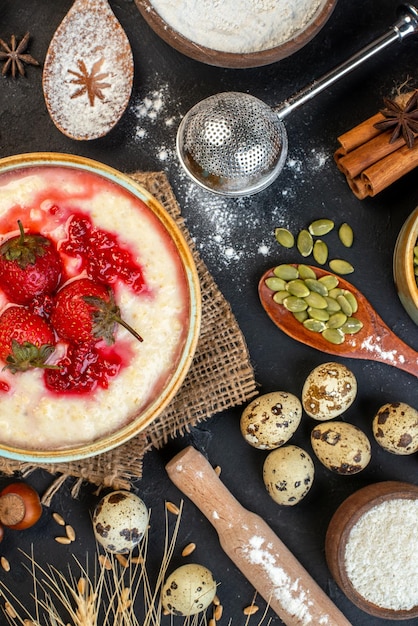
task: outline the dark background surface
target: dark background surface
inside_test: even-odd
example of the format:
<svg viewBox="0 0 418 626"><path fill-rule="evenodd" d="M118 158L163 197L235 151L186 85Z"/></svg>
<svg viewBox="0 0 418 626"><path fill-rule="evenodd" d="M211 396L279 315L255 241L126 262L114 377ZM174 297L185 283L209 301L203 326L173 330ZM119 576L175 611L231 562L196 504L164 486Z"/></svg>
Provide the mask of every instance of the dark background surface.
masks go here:
<svg viewBox="0 0 418 626"><path fill-rule="evenodd" d="M199 251L232 308L246 338L260 393L283 389L300 397L305 376L316 366L330 360L326 355L292 341L272 325L259 304L257 293L258 278L268 268L281 262L300 262L274 242L274 227L287 226L295 233L320 216L349 222L356 234L353 249L342 252L336 237L328 239L335 256L342 254L355 265L355 273L349 277L398 336L418 351L418 331L398 300L392 277L393 248L400 227L418 203L417 172L413 172L373 199L356 200L331 157L337 146L336 137L381 109L383 96L393 96L403 83L418 87L418 41L411 39L391 47L285 119L289 140L289 156L284 171L270 188L250 198L226 200L198 189L180 170L175 154L175 133L182 116L199 100L218 91L247 91L273 106L377 37L394 22L397 3L392 0L340 0L328 23L312 42L291 57L263 68L240 70L216 68L188 59L161 41L146 24L132 0L117 0L110 3L130 39L135 61L135 83L130 105L118 125L104 138L90 142L76 142L63 136L50 120L43 98L40 68L27 67L26 77L0 79L0 156L37 151L67 152L96 159L125 172L165 170L170 180ZM164 464L173 452L191 441L205 453L212 465L221 465L223 481L242 504L263 517L355 626L379 626L391 622L367 616L348 601L331 578L324 559L324 536L333 512L348 495L366 484L389 479L418 483L417 457L396 457L381 450L372 439L371 422L376 410L386 402L402 401L418 408L417 380L412 376L385 364L341 359L358 377L358 397L343 418L361 427L371 439L373 454L371 463L361 474L345 478L329 472L315 460L316 480L306 499L296 507L284 508L271 501L262 482L263 452L253 449L243 439L238 428L242 406L210 419L185 438L161 451L146 454L143 477L134 488L152 510L150 573L157 569L164 535L164 499L180 502L181 495L165 475ZM21 564L20 548L27 552L34 541L36 560L66 568L74 553L84 564L86 552L95 552L89 517L98 498L87 484L75 501L66 486L54 498L51 510L58 510L77 530L77 541L70 546L58 546L53 539L58 530L47 510L34 530L7 534L0 551L13 564L10 573L0 573L0 579L17 594L28 598L31 578ZM219 595L225 611L221 623L244 624L242 609L252 601L253 589L220 549L214 529L194 506L186 500L173 566L185 562L178 556L182 546L192 540L198 545L192 559L209 567L220 584ZM29 52L42 63L56 27L71 6L70 0L0 0L0 37L8 41L13 32L20 39L28 29L31 33ZM306 415L291 442L310 450L309 435L313 423ZM51 483L51 476L39 471L28 480L42 491ZM271 624L281 624L280 618L271 613ZM404 621L407 626L418 623L418 619Z"/></svg>

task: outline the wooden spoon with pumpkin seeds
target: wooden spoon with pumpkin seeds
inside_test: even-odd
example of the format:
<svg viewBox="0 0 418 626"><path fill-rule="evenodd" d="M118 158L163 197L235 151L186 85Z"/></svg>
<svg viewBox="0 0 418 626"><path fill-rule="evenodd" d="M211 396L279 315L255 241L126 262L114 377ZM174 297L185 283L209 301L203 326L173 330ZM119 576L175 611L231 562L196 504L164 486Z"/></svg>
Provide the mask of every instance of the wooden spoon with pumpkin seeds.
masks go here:
<svg viewBox="0 0 418 626"><path fill-rule="evenodd" d="M344 341L338 345L332 343L323 337L321 333L309 330L284 306L273 299L274 293L266 284L266 280L275 276L274 267L263 274L260 280L258 289L261 302L265 310L274 323L284 332L294 339L316 349L331 355L378 361L398 368L418 377L418 353L396 336L380 317L365 297L350 283L338 276L338 282L340 287L352 293L357 300L358 308L356 316L362 323L362 328L355 334L347 334ZM312 267L318 278L331 274L322 268Z"/></svg>

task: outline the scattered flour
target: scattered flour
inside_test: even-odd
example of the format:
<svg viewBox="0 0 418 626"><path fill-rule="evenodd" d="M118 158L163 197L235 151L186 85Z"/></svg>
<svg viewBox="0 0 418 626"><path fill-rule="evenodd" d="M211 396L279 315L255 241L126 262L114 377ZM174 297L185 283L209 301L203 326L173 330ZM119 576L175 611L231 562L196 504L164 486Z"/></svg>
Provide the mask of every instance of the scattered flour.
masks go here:
<svg viewBox="0 0 418 626"><path fill-rule="evenodd" d="M152 0L152 4L157 13L175 30L198 45L221 51L236 53L256 52L269 49L282 44L301 32L316 17L324 5L324 0L156 0Z"/></svg>
<svg viewBox="0 0 418 626"><path fill-rule="evenodd" d="M162 82L159 87L144 95L141 100L131 105L136 121L136 126L133 133L133 141L138 144L147 143L149 136L162 136L155 149L156 166L166 172L177 196L186 220L189 213L199 212L199 231L190 227L196 246L205 261L213 268L238 267L243 260L254 259L260 256L268 257L278 251L274 236L274 228L281 225L290 226L289 221L294 212L294 202L300 186L323 169L329 161L329 155L313 149L305 151L300 150L289 155L284 171L286 183L284 187L277 184L277 198L275 203L267 208L257 206L257 197L229 198L213 194L202 189L192 182L180 166L175 149L177 128L181 120L180 106L174 102L168 83Z"/></svg>

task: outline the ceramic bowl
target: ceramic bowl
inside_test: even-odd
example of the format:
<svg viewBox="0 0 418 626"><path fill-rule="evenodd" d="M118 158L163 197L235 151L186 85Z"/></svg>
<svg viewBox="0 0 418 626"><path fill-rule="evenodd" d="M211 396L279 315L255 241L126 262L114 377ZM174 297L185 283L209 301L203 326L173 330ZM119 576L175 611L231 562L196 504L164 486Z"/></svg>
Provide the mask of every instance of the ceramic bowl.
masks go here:
<svg viewBox="0 0 418 626"><path fill-rule="evenodd" d="M404 620L418 617L418 605L404 610L397 610L388 607L390 603L385 607L371 601L372 596L376 601L377 597L372 587L372 580L367 581L367 591L356 582L356 588L348 574L347 555L347 547L353 536L352 532L354 527L368 514L372 512L376 513L377 508L385 503L395 502L399 500L418 501L418 486L412 484L396 481L384 481L363 487L351 495L338 507L331 520L326 533L325 546L326 559L331 573L339 586L348 598L359 608L369 614L381 618L391 620ZM386 545L384 536L377 537L368 531L366 539L373 554L373 564L378 565L379 552L389 551L394 545ZM361 570L364 579L367 575L368 563L363 563ZM416 561L417 555L412 552L407 556ZM394 522L402 526L401 517ZM407 553L407 546L398 546ZM359 561L365 558L363 553ZM400 530L397 536L402 537ZM399 576L404 576L402 571Z"/></svg>
<svg viewBox="0 0 418 626"><path fill-rule="evenodd" d="M393 269L395 285L400 299L405 309L414 322L418 325L418 290L417 277L414 273L414 247L418 245L418 208L416 208L406 220L399 233L394 250Z"/></svg>
<svg viewBox="0 0 418 626"><path fill-rule="evenodd" d="M198 339L201 319L201 302L199 280L191 250L177 224L154 196L130 177L104 164L86 158L56 153L31 153L0 159L0 196L3 194L14 211L18 209L24 220L25 211L28 211L28 221L44 211L48 214L48 228L54 233L55 224L58 223L59 233L63 227L60 222L53 222L62 210L63 216L77 214L94 201L89 198L92 188L95 204L91 215L103 214L102 222L109 225L100 227L112 231L117 228L118 238L125 225L133 223L123 220L127 210L137 226L143 224L146 233L146 224L153 224L151 234L153 245L149 251L145 250L149 236L133 232L122 240L133 248L146 277L150 273L152 282L145 288L150 290L149 302L167 302L167 296L160 300L158 294L163 293L164 284L159 277L161 269L156 271L143 264L142 258L151 259L160 246L160 254L169 259L175 269L170 270L170 289L174 291L175 280L180 285L182 318L172 318L176 325L176 344L173 345L171 356L159 375L161 378L155 382L148 377L146 361L144 365L140 360L142 355L155 353L158 344L158 332L153 334L152 313L144 313L148 305L145 296L137 299L145 304L143 309L135 302L130 304L132 318L146 326L149 345L145 351L145 335L141 347L124 342L123 332L119 350L128 365L123 371L129 370L129 377L123 387L118 377L115 384L111 381L108 388L104 387L100 408L95 409L96 418L90 416L90 410L95 407L77 408L78 397L59 395L59 407L49 402L49 392L43 391L45 383L34 378L18 384L23 385L19 398L27 398L25 385L30 384L38 394L41 387L42 401L36 405L38 408L35 423L40 432L39 439L48 443L35 446L30 437L30 428L35 428L31 412L29 416L31 418L25 435L16 435L18 427L8 425L13 418L5 413L5 403L10 399L1 396L0 423L10 429L17 442L9 443L0 427L0 456L19 460L50 463L82 459L116 448L141 432L157 418L172 400L185 378L193 358ZM44 411L51 422L62 424L67 429L66 419L75 436L61 445L49 442L54 441L43 421ZM37 178L42 182L42 168L46 177L49 170L53 185L44 191ZM112 419L120 403L120 417L110 432L106 432L108 419ZM114 203L120 201L119 214L116 223L113 211ZM101 431L94 432L95 419L102 419ZM126 305L130 292L125 285L122 297ZM146 382L140 383L142 392L135 384L141 375ZM14 192L21 176L26 184L18 186L19 192ZM78 444L76 438L81 430L83 437ZM129 403L125 405L122 401L129 396ZM129 359L135 354L134 366ZM3 295L3 306L9 306ZM42 420L42 426L38 426L36 420ZM139 374L138 369L144 369L144 374ZM95 395L92 404L98 403ZM130 413L125 416L126 406Z"/></svg>
<svg viewBox="0 0 418 626"><path fill-rule="evenodd" d="M247 68L263 66L276 62L293 54L299 50L315 37L324 26L335 7L337 0L323 0L311 19L306 23L302 29L293 34L290 38L280 45L267 49L247 53L227 52L211 48L189 39L166 22L155 9L152 0L134 0L144 19L157 35L176 50L193 59L211 65L226 68Z"/></svg>

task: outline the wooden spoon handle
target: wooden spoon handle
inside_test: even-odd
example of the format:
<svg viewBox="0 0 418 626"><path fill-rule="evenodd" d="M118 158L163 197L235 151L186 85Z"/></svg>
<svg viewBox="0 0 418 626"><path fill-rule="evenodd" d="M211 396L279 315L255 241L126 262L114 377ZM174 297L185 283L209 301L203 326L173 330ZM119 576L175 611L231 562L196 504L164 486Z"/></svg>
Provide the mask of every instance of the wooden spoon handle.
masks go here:
<svg viewBox="0 0 418 626"><path fill-rule="evenodd" d="M418 377L418 353L395 335L376 314L378 321L375 326L375 333L372 341L365 340L362 344L362 348L364 357L391 365L399 369Z"/></svg>
<svg viewBox="0 0 418 626"><path fill-rule="evenodd" d="M223 484L207 460L194 447L188 447L172 459L166 467L169 476L175 485L196 504L217 530L221 545L226 553L258 592L282 620L286 626L302 626L308 624L327 624L327 626L350 626L350 623L261 517L245 509L234 497Z"/></svg>

